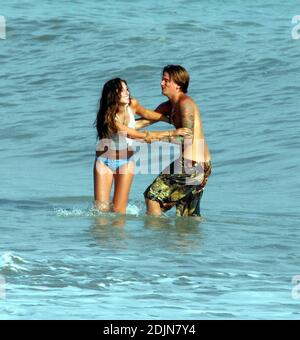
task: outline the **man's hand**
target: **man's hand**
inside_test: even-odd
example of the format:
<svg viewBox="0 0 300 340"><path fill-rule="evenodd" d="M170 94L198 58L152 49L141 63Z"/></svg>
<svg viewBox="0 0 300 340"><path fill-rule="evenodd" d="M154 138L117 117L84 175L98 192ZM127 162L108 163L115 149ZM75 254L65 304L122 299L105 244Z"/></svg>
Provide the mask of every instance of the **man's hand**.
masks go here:
<svg viewBox="0 0 300 340"><path fill-rule="evenodd" d="M176 129L173 134L174 137L180 136L185 137L192 137L193 135L193 133L191 129L189 128L178 128L180 129Z"/></svg>

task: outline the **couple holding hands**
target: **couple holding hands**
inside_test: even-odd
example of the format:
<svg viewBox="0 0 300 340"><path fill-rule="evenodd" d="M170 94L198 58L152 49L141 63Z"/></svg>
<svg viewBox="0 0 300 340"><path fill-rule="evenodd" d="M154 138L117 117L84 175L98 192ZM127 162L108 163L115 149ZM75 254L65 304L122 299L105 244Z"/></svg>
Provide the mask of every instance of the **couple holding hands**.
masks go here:
<svg viewBox="0 0 300 340"><path fill-rule="evenodd" d="M187 95L189 83L189 75L185 68L179 65L169 65L163 68L161 86L162 94L169 98L153 111L144 108L136 99L131 98L126 81L119 78L108 81L103 88L95 125L98 137L94 167L94 195L96 208L103 212L113 211L117 213L126 213L129 195L134 175L135 162L133 145L134 141L149 143L160 141L180 145L180 156L165 169L144 192L148 215L159 216L176 205L176 215L181 216L200 216L200 203L204 188L211 173L211 158L209 150L205 141L200 111L197 105L191 97ZM141 131L140 129L159 121L163 121L173 125L175 129L163 131ZM110 202L110 194L114 182L114 193L112 202ZM139 115L141 119L136 120L134 115Z"/></svg>

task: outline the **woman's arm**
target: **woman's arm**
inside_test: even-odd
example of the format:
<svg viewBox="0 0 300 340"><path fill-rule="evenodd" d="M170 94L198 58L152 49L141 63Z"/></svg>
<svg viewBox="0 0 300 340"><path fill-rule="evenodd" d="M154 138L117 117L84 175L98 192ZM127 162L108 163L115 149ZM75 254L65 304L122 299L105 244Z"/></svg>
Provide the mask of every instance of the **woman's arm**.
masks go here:
<svg viewBox="0 0 300 340"><path fill-rule="evenodd" d="M116 121L116 125L118 129L119 133L129 138L147 142L147 143L151 143L157 141L164 141L172 143L175 142L174 138L179 137L177 136L187 137L191 136L191 130L187 128L181 128L176 130L158 131L138 131L134 129L128 127Z"/></svg>
<svg viewBox="0 0 300 340"><path fill-rule="evenodd" d="M186 128L179 128L179 129L168 131L146 131L146 136L145 140L147 143L151 143L157 141L161 141L170 143L175 144L191 144L192 140L192 132L190 129Z"/></svg>

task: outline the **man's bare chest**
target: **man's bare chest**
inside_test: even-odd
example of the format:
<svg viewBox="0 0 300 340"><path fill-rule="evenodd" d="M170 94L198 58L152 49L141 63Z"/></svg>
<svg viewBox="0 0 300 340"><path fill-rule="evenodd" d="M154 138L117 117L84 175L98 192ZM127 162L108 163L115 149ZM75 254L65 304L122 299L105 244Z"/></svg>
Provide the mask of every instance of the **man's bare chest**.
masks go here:
<svg viewBox="0 0 300 340"><path fill-rule="evenodd" d="M172 109L170 119L171 117L171 123L177 128L183 127L180 125L182 125L182 121L180 111L175 109Z"/></svg>

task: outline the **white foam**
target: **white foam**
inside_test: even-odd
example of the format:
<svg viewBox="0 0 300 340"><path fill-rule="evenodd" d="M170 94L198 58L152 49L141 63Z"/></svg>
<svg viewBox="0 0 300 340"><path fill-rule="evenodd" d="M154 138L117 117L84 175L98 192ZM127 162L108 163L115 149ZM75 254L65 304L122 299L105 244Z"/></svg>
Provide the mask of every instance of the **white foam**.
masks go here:
<svg viewBox="0 0 300 340"><path fill-rule="evenodd" d="M139 210L138 206L134 205L130 205L130 203L127 207L127 211L126 209L127 214L132 215L138 216L140 213L140 208Z"/></svg>
<svg viewBox="0 0 300 340"><path fill-rule="evenodd" d="M98 283L97 286L101 288L106 288L106 284L104 283Z"/></svg>
<svg viewBox="0 0 300 340"><path fill-rule="evenodd" d="M93 207L93 208L86 209L74 208L70 209L62 208L56 208L55 206L54 210L55 214L60 217L95 217L105 215L105 216L110 215L115 216L115 214L111 212L109 213L103 213L97 209ZM126 214L130 215L139 216L140 212L141 212L140 208L136 205L132 204L133 205L129 204L126 211Z"/></svg>
<svg viewBox="0 0 300 340"><path fill-rule="evenodd" d="M0 259L0 269L9 269L15 272L22 271L27 271L29 270L24 267L19 264L24 264L29 263L21 257L13 254L12 252L7 252L3 254Z"/></svg>

